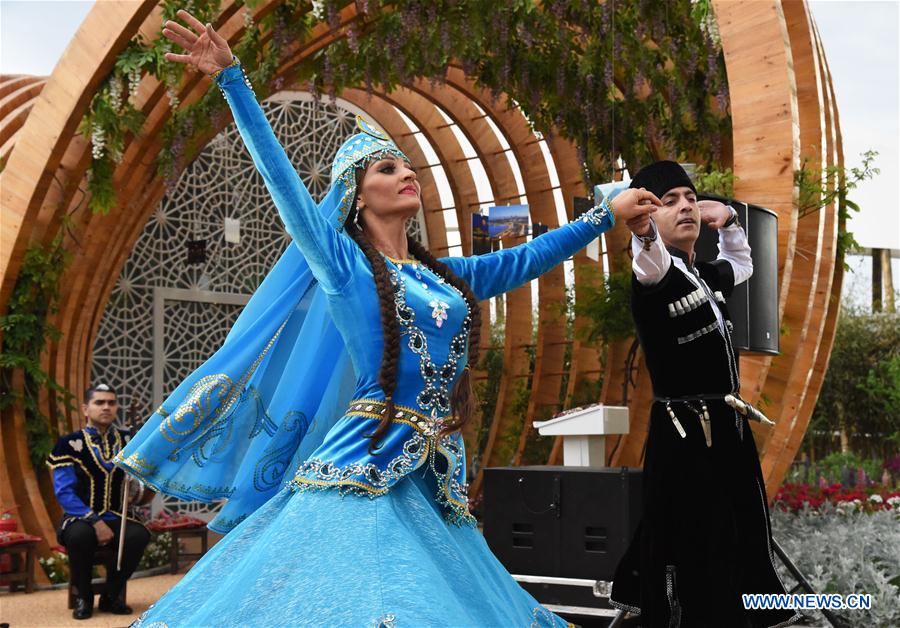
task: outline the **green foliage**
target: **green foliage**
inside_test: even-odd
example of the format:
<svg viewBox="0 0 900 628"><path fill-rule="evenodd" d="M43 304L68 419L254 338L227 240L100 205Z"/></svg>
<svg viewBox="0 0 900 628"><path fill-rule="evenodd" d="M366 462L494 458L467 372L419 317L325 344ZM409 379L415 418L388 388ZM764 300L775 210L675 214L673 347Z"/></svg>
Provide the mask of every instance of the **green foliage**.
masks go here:
<svg viewBox="0 0 900 628"><path fill-rule="evenodd" d="M526 441L522 454L521 465L541 465L546 464L549 459L555 441L555 437L549 436L541 436L535 428L530 433ZM534 421L539 422L550 420L554 413L547 407L537 408L534 417Z"/></svg>
<svg viewBox="0 0 900 628"><path fill-rule="evenodd" d="M801 217L837 202L839 220L842 227L838 232L837 243L837 257L844 265L845 271L850 269L843 261L847 252L858 249L859 245L852 233L845 228L846 222L852 218L851 212L859 212L859 206L848 198L848 194L857 188L862 181L868 180L881 173L880 169L872 166L878 153L870 150L863 153L861 166L848 169L838 166L830 166L823 169L810 168L808 160L794 174L794 182L798 189L798 212Z"/></svg>
<svg viewBox="0 0 900 628"><path fill-rule="evenodd" d="M565 316L566 324L566 338L569 342L565 345L564 356L564 362L559 401L559 407L563 409L596 403L599 399L602 386L602 376L595 379L582 377L577 381L570 399L568 393L572 362L575 335L575 286L573 282L566 289L566 298L564 303L556 304L559 314ZM602 356L605 351L605 344L600 348Z"/></svg>
<svg viewBox="0 0 900 628"><path fill-rule="evenodd" d="M106 215L116 204L116 197L113 182L114 163L108 158L93 159L92 166L88 173L87 185L90 196L88 206L93 212Z"/></svg>
<svg viewBox="0 0 900 628"><path fill-rule="evenodd" d="M370 2L369 18L354 28L354 36L337 41L313 59L306 71L319 91L340 92L344 87L379 84L390 89L422 76L441 82L452 56L474 80L496 95L508 94L538 130L556 129L581 147L590 179L603 179L612 175L614 159L621 155L632 170L660 157L690 154L705 162L716 156L716 138L729 131L724 63L714 40L701 30L690 1L682 0L648 7L640 2L548 2L539 7L532 1L497 3L492 0L407 0L391 3L393 11L376 11L377 1ZM331 26L337 27L336 13L344 3L340 0L325 0L323 13Z"/></svg>
<svg viewBox="0 0 900 628"><path fill-rule="evenodd" d="M720 46L721 41L712 5L712 0L692 0L692 6L691 13L695 20L699 25L701 30L707 38L713 42L716 46Z"/></svg>
<svg viewBox="0 0 900 628"><path fill-rule="evenodd" d="M873 366L866 375L865 386L870 396L880 400L882 406L894 417L900 416L900 355L894 355L880 363ZM887 437L893 444L894 450L900 450L900 429L896 429Z"/></svg>
<svg viewBox="0 0 900 628"><path fill-rule="evenodd" d="M61 231L48 247L34 245L27 250L5 315L0 316L0 327L3 331L3 345L0 354L0 410L21 402L24 406L28 446L32 463L38 468L42 467L54 443L55 435L48 418L41 410L39 402L40 390L47 389L55 400L65 408L71 408L72 395L43 370L40 359L47 339L57 339L60 331L50 324L48 316L57 310L60 280L70 259L63 245L63 234ZM12 384L13 372L20 369L24 374L24 391L14 391Z"/></svg>
<svg viewBox="0 0 900 628"><path fill-rule="evenodd" d="M341 27L339 15L347 0L326 0L311 7L301 0L286 0L255 24L251 10L259 1L244 2L245 29L234 49L261 98L279 86L272 81L287 46L308 40L311 27L321 19L345 35L297 66L295 78L310 81L316 91L335 95L345 88L380 85L389 90L423 76L441 82L451 61L460 63L468 75L497 96L507 93L537 129L555 129L580 145L589 179L608 178L620 154L632 170L659 157L689 155L701 162L717 157L718 139L730 131L727 84L713 11L709 1L680 0L650 7L636 1L596 3L554 1L541 6L530 0L502 3L491 0L372 0L360 5L361 15L353 24ZM199 149L192 142L225 113L218 94L181 108L178 93L185 67L164 60L173 45L161 36L148 43L139 35L117 56L113 71L93 99L79 131L93 142L93 161L88 173L91 210L106 213L116 204L112 175L128 134L138 134L144 119L131 103L144 72L165 83L173 114L166 124L158 160L159 172L170 185ZM175 19L178 8L187 8L203 23L216 19L218 0L162 0L162 20Z"/></svg>
<svg viewBox="0 0 900 628"><path fill-rule="evenodd" d="M477 472L486 446L499 395L500 383L503 371L503 330L501 326L493 325L491 331L491 348L482 353L481 359L478 368L487 374L487 378L474 384L475 393L480 411L473 420L479 420L475 434L475 443L466 443L467 449L473 452L472 460L473 472Z"/></svg>
<svg viewBox="0 0 900 628"><path fill-rule="evenodd" d="M599 270L591 270L587 280L581 288L583 297L575 304L575 312L580 316L584 316L589 322L584 332L584 340L602 346L612 341L631 337L635 331L630 313L631 285L631 267L603 276Z"/></svg>
<svg viewBox="0 0 900 628"><path fill-rule="evenodd" d="M153 59L143 53L138 44L132 43L118 56L112 73L92 99L88 109L79 127L79 132L90 139L92 144L92 164L88 172L88 187L91 194L89 206L93 212L105 214L116 205L112 180L114 168L122 159L127 134L136 134L140 131L144 118L143 114L134 107L129 97L136 88L135 76L140 77L141 66L151 64Z"/></svg>
<svg viewBox="0 0 900 628"><path fill-rule="evenodd" d="M880 479L883 468L883 463L881 459L864 459L852 452L845 453L834 452L817 461L816 465L827 481L833 483L842 483L844 469L852 470L855 474L856 470L862 468L868 478L876 481Z"/></svg>
<svg viewBox="0 0 900 628"><path fill-rule="evenodd" d="M517 419L509 422L505 430L499 434L492 455L505 464L512 464L515 455L517 450L523 428L525 423L530 396L530 387L526 381L520 379L516 381L512 401L509 408L509 413Z"/></svg>
<svg viewBox="0 0 900 628"><path fill-rule="evenodd" d="M701 166L696 169L692 179L698 192L708 194L729 198L734 198L734 185L736 178L731 168L728 168L723 171L714 169L706 166Z"/></svg>
<svg viewBox="0 0 900 628"><path fill-rule="evenodd" d="M56 584L67 583L69 580L69 562L67 554L57 551L53 551L49 558L39 557L38 561L45 573L51 584Z"/></svg>
<svg viewBox="0 0 900 628"><path fill-rule="evenodd" d="M868 593L873 597L871 610L843 610L836 612L847 626L862 626L874 628L893 628L900 625L900 572L900 526L898 522L898 511L896 507L875 512L855 512L837 507L804 510L796 514L775 508L771 512L772 533L798 568L807 578L815 591L822 593ZM789 589L796 582L779 560L776 566ZM814 625L831 625L818 611L812 611Z"/></svg>
<svg viewBox="0 0 900 628"><path fill-rule="evenodd" d="M88 170L89 208L96 213L107 214L117 203L113 180L114 167L122 160L125 143L130 134L135 135L139 133L144 122L144 114L136 109L132 101L136 95L143 73L150 73L167 85L170 101L177 105L176 89L182 80L183 66L166 61L164 55L172 49L168 41L161 37L148 44L139 34L118 54L112 71L93 98L78 131L92 142L92 163ZM205 22L213 19L218 7L218 0L194 0L187 2L166 0L161 3L163 20L174 18L178 8L187 8Z"/></svg>
<svg viewBox="0 0 900 628"><path fill-rule="evenodd" d="M852 451L865 455L886 455L890 453L886 448L892 445L895 451L900 439L900 330L900 315L893 313L870 314L851 309L844 309L840 316L828 368L806 437L807 443L828 450L836 446L830 436L823 440L821 435L845 431Z"/></svg>
<svg viewBox="0 0 900 628"><path fill-rule="evenodd" d="M171 560L171 550L174 540L171 533L166 532L153 535L144 552L137 568L138 571L147 570L162 566L169 565Z"/></svg>

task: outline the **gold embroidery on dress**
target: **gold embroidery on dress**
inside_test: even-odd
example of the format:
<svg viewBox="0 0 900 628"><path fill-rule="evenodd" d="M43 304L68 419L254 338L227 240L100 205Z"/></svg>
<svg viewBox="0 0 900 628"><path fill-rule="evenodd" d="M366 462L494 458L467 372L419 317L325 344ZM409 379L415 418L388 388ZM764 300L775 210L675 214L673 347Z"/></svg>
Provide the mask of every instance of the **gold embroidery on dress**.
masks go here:
<svg viewBox="0 0 900 628"><path fill-rule="evenodd" d="M92 508L95 501L96 488L93 476L81 460L72 456L53 456L51 453L48 457L49 459L47 464L52 469L63 466L76 464L81 468L89 482L90 504ZM67 458L70 462L64 462Z"/></svg>
<svg viewBox="0 0 900 628"><path fill-rule="evenodd" d="M239 397L240 393L281 333L287 321L286 318L270 339L265 347L236 383L226 374L207 375L194 384L185 398L171 415L166 415L159 428L161 435L173 444L179 443L200 426L205 418L209 417L212 426L222 416L228 412ZM217 402L218 406L212 411Z"/></svg>
<svg viewBox="0 0 900 628"><path fill-rule="evenodd" d="M151 475L157 473L158 465L151 463L145 458L136 453L132 454L126 458L122 458L121 453L116 456L114 462L121 466L126 467L140 475Z"/></svg>
<svg viewBox="0 0 900 628"><path fill-rule="evenodd" d="M234 388L231 378L224 374L204 376L191 388L186 397L179 405L173 414L165 418L159 429L162 436L171 443L178 443L186 436L194 431L210 413L214 404L219 403L211 418L213 423L223 411Z"/></svg>
<svg viewBox="0 0 900 628"><path fill-rule="evenodd" d="M302 464L287 486L295 491L335 488L343 494L344 489L373 498L387 493L392 485L407 474L427 463L437 479L438 502L450 510L446 517L449 523L474 525L475 521L468 510L467 495L468 485L458 479L463 472L464 456L452 433L440 435L441 425L453 415L437 418L428 417L412 407L397 404L392 421L413 428L413 435L404 445L404 452L382 468L372 463L355 462L339 467L328 461L311 459ZM386 409L384 400L356 399L351 401L345 416L374 420L383 419ZM435 454L440 454L447 462L446 472L440 471L435 463ZM355 480L353 476L362 476L366 481Z"/></svg>

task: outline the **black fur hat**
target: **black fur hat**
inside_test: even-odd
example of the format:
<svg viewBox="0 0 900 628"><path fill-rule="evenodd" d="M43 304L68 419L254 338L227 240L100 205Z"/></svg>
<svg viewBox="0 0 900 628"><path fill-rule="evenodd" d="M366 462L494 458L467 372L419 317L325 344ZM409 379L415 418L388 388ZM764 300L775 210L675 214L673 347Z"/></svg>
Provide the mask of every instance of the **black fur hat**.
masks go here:
<svg viewBox="0 0 900 628"><path fill-rule="evenodd" d="M641 169L632 180L629 187L634 188L644 188L660 198L669 191L677 187L688 187L696 193L696 189L693 183L681 165L673 161L663 160L648 165Z"/></svg>

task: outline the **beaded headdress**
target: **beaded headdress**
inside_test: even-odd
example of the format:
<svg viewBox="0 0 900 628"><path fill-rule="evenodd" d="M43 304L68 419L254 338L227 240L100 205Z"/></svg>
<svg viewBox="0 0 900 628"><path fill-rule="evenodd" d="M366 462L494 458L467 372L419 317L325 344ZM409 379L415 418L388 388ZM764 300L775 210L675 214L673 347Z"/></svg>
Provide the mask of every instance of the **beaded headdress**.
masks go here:
<svg viewBox="0 0 900 628"><path fill-rule="evenodd" d="M347 139L339 149L332 165L331 175L332 187L342 183L345 191L341 198L338 219L341 227L348 215L356 194L356 169L364 169L373 161L389 156L397 157L408 161L407 157L383 131L360 116L356 116L356 124L359 132Z"/></svg>

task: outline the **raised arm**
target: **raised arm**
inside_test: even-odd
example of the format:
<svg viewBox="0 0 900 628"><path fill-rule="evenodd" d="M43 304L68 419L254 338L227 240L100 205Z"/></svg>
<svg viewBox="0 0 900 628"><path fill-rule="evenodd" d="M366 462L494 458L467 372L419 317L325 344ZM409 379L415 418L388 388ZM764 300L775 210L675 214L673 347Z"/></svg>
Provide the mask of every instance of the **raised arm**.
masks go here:
<svg viewBox="0 0 900 628"><path fill-rule="evenodd" d="M709 227L718 231L718 243L719 253L712 265L720 269L720 274L727 289L722 289L727 293L735 286L750 278L753 273L753 263L746 233L737 220L737 214L733 208L714 201L700 201L703 222ZM650 286L657 284L664 278L671 264L671 255L658 235L655 224L651 219L647 232L642 235L632 234L632 266L635 276L641 285Z"/></svg>
<svg viewBox="0 0 900 628"><path fill-rule="evenodd" d="M348 284L351 278L352 259L356 252L356 246L337 231L321 213L275 136L238 62L234 61L227 43L209 24L205 26L185 11L179 11L179 15L193 30L171 21L165 22L164 35L184 48L189 54L166 54L168 60L190 64L207 73L215 73L215 80L231 107L237 127L256 167L262 176L288 233L301 250L317 280L330 292L338 292Z"/></svg>
<svg viewBox="0 0 900 628"><path fill-rule="evenodd" d="M467 282L479 300L487 299L515 288L538 277L573 255L615 224L614 214L627 220L639 215L652 213L659 202L654 195L643 190L629 190L618 195L610 206L606 201L584 213L579 219L518 246L481 256L444 258L439 260L449 265L452 270Z"/></svg>
<svg viewBox="0 0 900 628"><path fill-rule="evenodd" d="M719 230L719 240L718 244L719 252L717 260L727 261L731 265L734 275L734 282L735 286L749 279L753 273L753 264L751 252L746 233L737 220L736 212L731 206L727 207L734 213L733 221Z"/></svg>

